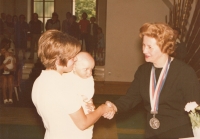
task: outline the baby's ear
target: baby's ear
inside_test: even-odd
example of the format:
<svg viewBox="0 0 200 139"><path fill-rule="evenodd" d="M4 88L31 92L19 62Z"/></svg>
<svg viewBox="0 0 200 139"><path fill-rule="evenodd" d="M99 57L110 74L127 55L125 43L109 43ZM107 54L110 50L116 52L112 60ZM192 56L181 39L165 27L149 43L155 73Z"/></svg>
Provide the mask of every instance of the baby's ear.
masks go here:
<svg viewBox="0 0 200 139"><path fill-rule="evenodd" d="M73 70L75 73L76 69L76 62L73 66Z"/></svg>

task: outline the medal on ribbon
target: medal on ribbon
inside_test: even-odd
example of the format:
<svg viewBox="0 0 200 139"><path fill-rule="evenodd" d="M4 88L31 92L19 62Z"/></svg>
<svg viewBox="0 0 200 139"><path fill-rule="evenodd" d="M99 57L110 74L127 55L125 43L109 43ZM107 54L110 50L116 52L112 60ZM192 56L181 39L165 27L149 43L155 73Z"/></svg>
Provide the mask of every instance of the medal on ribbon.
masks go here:
<svg viewBox="0 0 200 139"><path fill-rule="evenodd" d="M149 89L150 95L151 111L151 114L153 114L153 118L151 118L149 122L150 126L154 129L158 129L160 126L160 121L156 118L155 117L157 113L158 115L158 109L159 97L164 84L166 79L169 68L171 61L171 57L169 57L164 66L160 74L157 84L156 83L155 71L155 67L153 66L152 66L150 78L150 85Z"/></svg>
<svg viewBox="0 0 200 139"><path fill-rule="evenodd" d="M160 123L158 119L154 117L156 116L155 115L154 113L153 118L151 118L149 122L150 126L154 129L158 129L160 127Z"/></svg>

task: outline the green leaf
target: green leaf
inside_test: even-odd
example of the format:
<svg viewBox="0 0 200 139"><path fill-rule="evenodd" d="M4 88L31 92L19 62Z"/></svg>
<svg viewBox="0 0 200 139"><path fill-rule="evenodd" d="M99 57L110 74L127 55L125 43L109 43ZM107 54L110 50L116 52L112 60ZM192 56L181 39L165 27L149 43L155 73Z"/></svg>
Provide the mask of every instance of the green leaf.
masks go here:
<svg viewBox="0 0 200 139"><path fill-rule="evenodd" d="M76 1L75 6L75 15L77 16L77 20L78 22L81 18L83 12L86 12L88 15L88 19L90 19L90 17L96 17L96 0L76 0L75 3Z"/></svg>

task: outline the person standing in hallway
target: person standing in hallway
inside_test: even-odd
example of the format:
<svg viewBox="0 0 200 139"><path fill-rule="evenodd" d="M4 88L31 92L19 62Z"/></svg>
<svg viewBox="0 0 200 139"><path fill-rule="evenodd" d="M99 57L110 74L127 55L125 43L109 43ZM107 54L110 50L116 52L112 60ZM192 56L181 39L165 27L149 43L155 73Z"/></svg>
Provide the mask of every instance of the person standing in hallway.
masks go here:
<svg viewBox="0 0 200 139"><path fill-rule="evenodd" d="M52 14L52 18L47 20L45 27L46 31L49 30L61 30L60 20L58 19L59 17L57 13L55 12L53 13Z"/></svg>
<svg viewBox="0 0 200 139"><path fill-rule="evenodd" d="M27 48L27 36L28 28L29 30L28 24L25 20L25 15L21 14L19 17L19 21L16 24L15 30L16 32L15 31L16 37L15 35L16 41L15 39L16 49L16 57L18 57L19 53L20 49L21 50L23 55L23 59L27 59L25 57L25 52Z"/></svg>
<svg viewBox="0 0 200 139"><path fill-rule="evenodd" d="M98 29L98 25L95 23L96 19L95 17L91 17L90 19L90 23L88 27L88 49L90 50L88 50L91 55L92 53L95 59L96 57L96 51L95 51L97 47L97 39Z"/></svg>
<svg viewBox="0 0 200 139"><path fill-rule="evenodd" d="M1 56L0 61L0 72L1 76L0 74L2 81L2 86L3 102L5 104L12 104L13 102L13 98L12 93L13 95L13 90L14 72L16 69L16 64L13 59L13 67L12 69L8 69L6 66L9 64L11 64L11 61L8 61L4 63L3 62L6 58L6 52L7 54L9 53L8 50L10 47L11 41L9 39L5 38L4 37L1 41L0 47L1 45L0 52ZM3 74L3 71L7 71L7 74ZM8 96L7 93L7 89L8 91ZM14 57L13 58L14 60Z"/></svg>
<svg viewBox="0 0 200 139"><path fill-rule="evenodd" d="M68 32L69 35L74 37L79 40L80 38L80 31L78 23L77 24L76 19L77 17L73 15L70 17L70 26Z"/></svg>
<svg viewBox="0 0 200 139"><path fill-rule="evenodd" d="M105 63L105 41L103 32L101 27L98 27L98 31L97 40L98 38L97 43L96 56L96 60L99 65L104 65Z"/></svg>
<svg viewBox="0 0 200 139"><path fill-rule="evenodd" d="M12 21L14 25L14 38L13 43L16 44L16 40L17 32L16 34L17 30L17 24L19 20L18 21L18 16L17 15L13 15L12 17Z"/></svg>
<svg viewBox="0 0 200 139"><path fill-rule="evenodd" d="M7 14L6 17L6 22L5 20L4 24L3 28L4 26L3 33L4 37L11 39L13 42L14 38L14 25L12 21L12 16L9 14Z"/></svg>
<svg viewBox="0 0 200 139"><path fill-rule="evenodd" d="M200 104L200 85L196 74L194 70L190 66L183 62L171 56L175 50L175 41L174 32L172 28L168 25L163 23L145 23L140 29L140 36L143 40L142 44L142 48L146 63L142 64L137 70L135 74L134 79L131 84L126 94L118 99L112 103L108 101L105 103L115 110L110 113L104 115L105 118L111 119L116 112L124 112L129 110L133 108L142 101L147 114L147 119L145 133L145 139L173 139L184 138L193 136L192 128L188 114L184 111L185 105L189 102L196 101L196 103Z"/></svg>
<svg viewBox="0 0 200 139"><path fill-rule="evenodd" d="M6 18L6 14L5 13L1 13L0 22L0 42L2 38L3 40L4 36L4 29Z"/></svg>
<svg viewBox="0 0 200 139"><path fill-rule="evenodd" d="M6 21L6 13L2 12L1 14L1 18L0 21L1 19L3 23L4 22Z"/></svg>
<svg viewBox="0 0 200 139"><path fill-rule="evenodd" d="M80 32L81 30L81 34L82 46L85 42L85 47L87 52L89 52L88 41L88 36L89 32L88 31L88 27L90 23L90 22L87 18L88 16L86 12L83 12L82 17L82 18L79 22Z"/></svg>
<svg viewBox="0 0 200 139"><path fill-rule="evenodd" d="M63 20L62 25L62 32L67 33L65 34L69 34L70 24L70 19L72 15L70 12L67 12L66 14L66 18L67 19Z"/></svg>
<svg viewBox="0 0 200 139"><path fill-rule="evenodd" d="M29 59L34 59L34 54L36 48L37 51L38 47L38 41L41 35L41 34L43 31L44 30L42 20L41 22L38 18L38 14L37 13L33 13L32 18L32 19L29 23L30 37L31 41L30 42L30 55Z"/></svg>
<svg viewBox="0 0 200 139"><path fill-rule="evenodd" d="M4 21L0 20L0 42L3 37L3 22Z"/></svg>

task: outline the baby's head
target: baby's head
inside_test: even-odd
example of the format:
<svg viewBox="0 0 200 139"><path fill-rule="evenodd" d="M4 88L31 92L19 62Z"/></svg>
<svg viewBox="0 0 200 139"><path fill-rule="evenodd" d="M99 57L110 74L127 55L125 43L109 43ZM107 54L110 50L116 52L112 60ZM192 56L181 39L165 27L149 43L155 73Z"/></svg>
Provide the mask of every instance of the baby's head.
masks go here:
<svg viewBox="0 0 200 139"><path fill-rule="evenodd" d="M85 52L81 52L79 53L78 53L76 57L77 59L77 60L74 65L73 70L74 73L80 77L85 79L91 76L92 76L92 71L94 67L95 63L94 59L93 58L89 53Z"/></svg>

